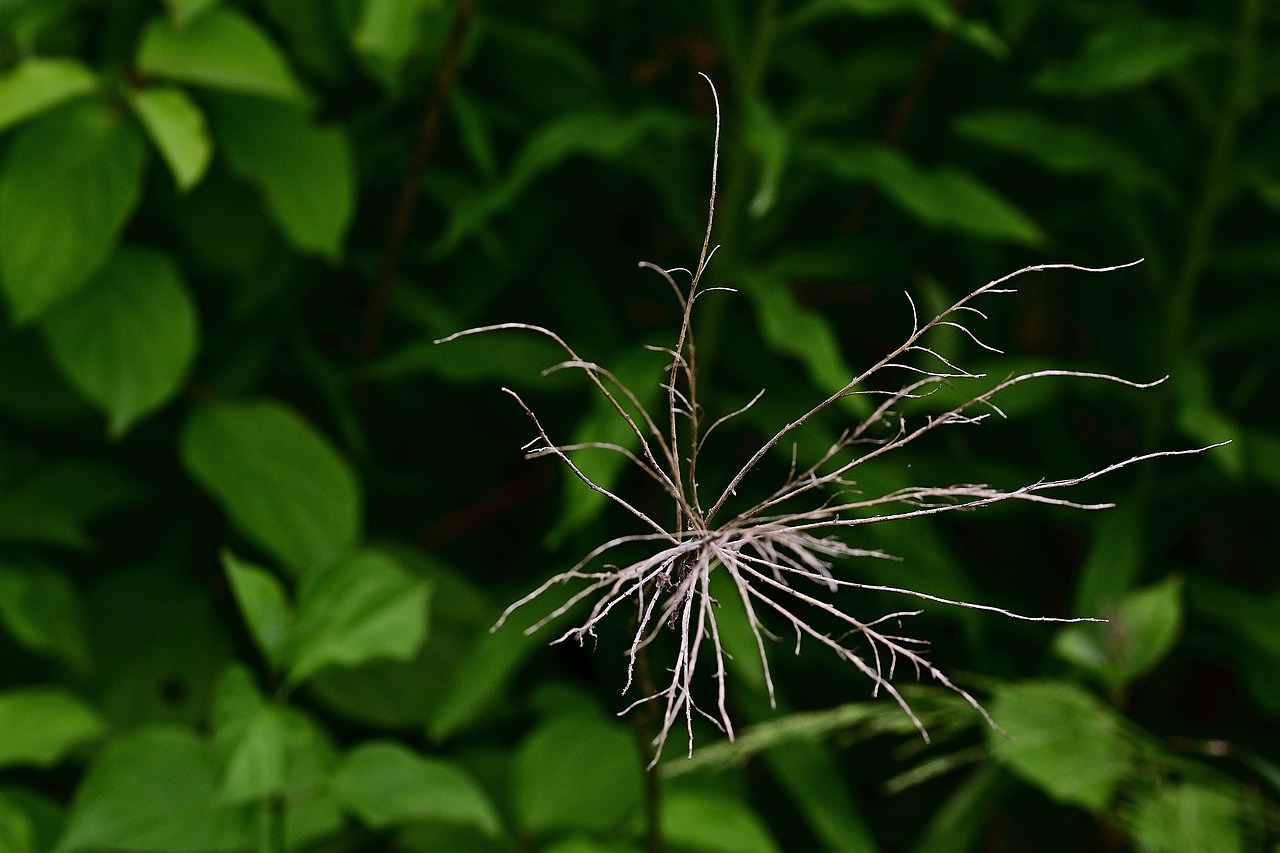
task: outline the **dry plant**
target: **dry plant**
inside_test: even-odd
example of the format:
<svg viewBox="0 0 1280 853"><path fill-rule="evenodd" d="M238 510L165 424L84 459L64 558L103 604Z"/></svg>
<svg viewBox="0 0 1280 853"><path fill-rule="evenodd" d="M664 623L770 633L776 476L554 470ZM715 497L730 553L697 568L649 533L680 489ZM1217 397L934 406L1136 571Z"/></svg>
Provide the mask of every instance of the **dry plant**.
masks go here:
<svg viewBox="0 0 1280 853"><path fill-rule="evenodd" d="M1015 385L1049 377L1074 377L1148 389L1162 382L1134 382L1110 374L1052 368L1012 375L941 413L908 416L903 407L944 387L983 379L940 354L925 339L942 326L957 330L983 350L1000 353L973 333L971 322L987 316L973 304L981 297L1015 292L1008 282L1029 273L1055 269L1103 274L1139 263L1097 268L1063 264L1032 265L983 285L923 324L908 293L912 329L902 344L763 442L708 504L699 485L698 463L710 434L760 401L763 390L740 409L707 424L699 397L694 338L694 304L707 293L732 289L700 286L711 257L720 133L719 101L712 85L716 122L708 215L702 248L693 271L640 263L670 284L683 314L672 348L655 350L669 357L661 424L642 407L636 394L602 365L583 359L555 331L524 323L503 323L460 331L437 342L499 331L522 330L545 335L565 351L567 359L545 370L579 369L629 428L637 449L609 443L557 444L518 394L504 387L532 421L538 436L525 447L527 458L554 456L586 485L635 517L644 531L611 539L507 608L495 629L514 612L557 585L580 581L584 586L527 630L532 634L586 600L592 602L586 619L553 641L586 640L612 611L629 601L635 610L624 694L631 690L640 656L664 632L673 633L677 647L668 685L631 703L621 714L647 702L661 703L661 724L653 742L653 767L673 729L682 721L692 753L695 711L732 738L735 732L727 704L726 657L710 587L714 571L730 577L753 636L771 702L775 691L765 642L781 639L765 626L766 616L795 634L795 652L808 637L867 675L874 690L890 694L927 740L926 729L891 680L901 661L959 694L995 728L999 727L977 700L927 660L923 641L895 633L902 618L922 612L904 609L864 622L822 598L843 588L894 593L916 599L993 612L1015 619L1058 623L1103 620L1026 616L985 604L951 600L907 588L861 583L834 576L833 563L842 558L894 559L890 554L849 545L839 534L858 526L974 509L1006 500L1099 510L1113 504L1080 502L1057 496L1060 491L1146 459L1195 453L1208 448L1141 454L1080 476L1035 482L1009 489L980 484L912 486L873 496L861 493L854 478L859 468L944 427L979 424L991 414L1004 415L993 398ZM793 444L789 473L771 495L726 518L725 506L770 451L785 445L797 430L845 397L866 396L872 404L871 414L841 434L812 465L799 469ZM588 449L619 453L658 485L672 503L674 523L664 525L621 496L592 481L572 459ZM710 650L715 707L709 710L694 701L695 674ZM638 543L647 545L648 556L621 566L604 562L607 554ZM811 625L812 616L842 624L843 633L836 637ZM876 379L906 375L883 389ZM686 288L677 283L677 273L689 278Z"/></svg>

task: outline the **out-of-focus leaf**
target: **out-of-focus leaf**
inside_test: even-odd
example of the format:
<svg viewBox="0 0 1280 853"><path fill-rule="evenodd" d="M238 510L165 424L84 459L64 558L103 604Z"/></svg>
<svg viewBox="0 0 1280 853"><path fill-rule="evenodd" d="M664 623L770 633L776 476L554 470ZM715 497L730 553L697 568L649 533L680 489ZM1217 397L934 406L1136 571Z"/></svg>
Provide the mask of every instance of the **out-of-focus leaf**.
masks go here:
<svg viewBox="0 0 1280 853"><path fill-rule="evenodd" d="M1074 615L1084 617L1100 617L1117 607L1122 598L1138 579L1145 561L1144 540L1145 522L1137 502L1127 502L1103 513L1097 522L1093 539L1082 567L1076 589L1073 608Z"/></svg>
<svg viewBox="0 0 1280 853"><path fill-rule="evenodd" d="M348 557L305 578L298 598L293 633L288 644L290 682L301 682L325 666L354 666L378 657L404 661L413 657L426 637L430 587L404 570L395 560L383 554L368 552Z"/></svg>
<svg viewBox="0 0 1280 853"><path fill-rule="evenodd" d="M1200 22L1167 21L1150 17L1130 17L1095 32L1080 55L1074 59L1048 67L1034 79L1035 87L1045 93L1067 95L1092 95L1138 86L1179 70L1197 58L1220 47L1225 40Z"/></svg>
<svg viewBox="0 0 1280 853"><path fill-rule="evenodd" d="M592 714L577 713L554 718L534 731L521 747L515 758L513 792L515 810L522 828L534 832L569 829L606 831L615 827L639 808L642 796L642 761L633 736L626 728L603 720Z"/></svg>
<svg viewBox="0 0 1280 853"><path fill-rule="evenodd" d="M1127 828L1142 850L1152 853L1184 853L1188 851L1212 851L1216 853L1239 853L1245 849L1238 799L1221 790L1195 783L1184 783L1156 790L1143 796L1125 811L1123 818Z"/></svg>
<svg viewBox="0 0 1280 853"><path fill-rule="evenodd" d="M150 249L122 248L86 288L42 318L42 329L55 360L72 383L106 412L110 434L120 436L136 422L168 400L178 389L193 360L197 348L198 318L179 271L170 257Z"/></svg>
<svg viewBox="0 0 1280 853"><path fill-rule="evenodd" d="M96 270L106 261L139 198L146 151L132 120L115 112L104 102L88 101L68 105L31 121L14 136L0 169L0 280L17 322L29 321L81 289Z"/></svg>
<svg viewBox="0 0 1280 853"><path fill-rule="evenodd" d="M53 766L74 752L102 737L106 730L105 722L96 710L71 692L59 687L31 687L0 692L0 767L16 765Z"/></svg>
<svg viewBox="0 0 1280 853"><path fill-rule="evenodd" d="M350 79L350 28L357 13L353 3L330 4L313 2L309 0L265 0L264 9L272 23L283 36L286 50L292 61L307 72L327 81Z"/></svg>
<svg viewBox="0 0 1280 853"><path fill-rule="evenodd" d="M318 126L298 108L259 99L221 98L214 104L215 136L233 172L260 188L273 215L290 241L299 249L333 259L340 258L355 205L355 180L353 156L347 135L340 126Z"/></svg>
<svg viewBox="0 0 1280 853"><path fill-rule="evenodd" d="M426 33L421 21L428 10L441 10L445 5L439 0L365 0L358 24L352 36L353 45L368 67L383 84L393 88L408 57Z"/></svg>
<svg viewBox="0 0 1280 853"><path fill-rule="evenodd" d="M955 5L945 0L812 0L793 13L787 24L793 27L806 27L834 16L850 15L869 18L908 14L917 15L935 27L952 33L996 58L1003 58L1008 52L1008 48L995 32L983 22L962 18Z"/></svg>
<svg viewBox="0 0 1280 853"><path fill-rule="evenodd" d="M328 441L305 420L281 404L265 401L248 403L219 403L197 408L188 420L182 439L182 458L190 474L213 496L243 532L295 570L302 571L329 564L354 545L360 536L360 491L354 474Z"/></svg>
<svg viewBox="0 0 1280 853"><path fill-rule="evenodd" d="M1187 602L1196 610L1209 616L1228 636L1235 652L1234 659L1254 700L1272 715L1280 716L1280 696L1275 689L1275 674L1280 666L1280 631L1275 630L1280 621L1280 592L1262 596L1220 583L1194 583Z"/></svg>
<svg viewBox="0 0 1280 853"><path fill-rule="evenodd" d="M673 845L707 853L778 853L780 849L761 818L744 803L727 794L709 791L676 791L667 794L663 799L661 814L664 839Z"/></svg>
<svg viewBox="0 0 1280 853"><path fill-rule="evenodd" d="M287 776L287 736L283 710L267 702L254 682L252 674L240 664L230 666L219 682L214 701L212 713L215 731L215 744L222 755L224 766L219 791L223 801L229 803L248 803L284 793Z"/></svg>
<svg viewBox="0 0 1280 853"><path fill-rule="evenodd" d="M583 837L574 837L560 841L549 847L545 848L547 853L641 853L641 848L634 844L624 844L613 842L605 842Z"/></svg>
<svg viewBox="0 0 1280 853"><path fill-rule="evenodd" d="M89 664L81 605L74 588L62 572L40 565L6 563L0 565L0 623L19 644L32 651L52 656L76 669L83 669Z"/></svg>
<svg viewBox="0 0 1280 853"><path fill-rule="evenodd" d="M91 416L92 409L79 392L72 388L53 361L37 328L28 327L23 329L11 329L0 335L0 409L25 421L51 425Z"/></svg>
<svg viewBox="0 0 1280 853"><path fill-rule="evenodd" d="M510 207L537 177L573 156L587 156L615 162L643 141L675 139L685 135L693 125L685 114L659 109L645 109L626 115L598 112L577 113L555 120L541 129L516 157L506 177L497 185L471 197L453 200L449 225L432 252L443 253L451 250L463 239L479 230L494 216Z"/></svg>
<svg viewBox="0 0 1280 853"><path fill-rule="evenodd" d="M275 666L282 665L285 646L293 626L293 614L283 586L277 577L265 569L242 560L228 552L224 552L222 560L229 584L241 613L260 651Z"/></svg>
<svg viewBox="0 0 1280 853"><path fill-rule="evenodd" d="M761 99L753 98L748 103L745 111L746 123L744 142L755 155L759 164L759 174L756 191L749 205L749 212L756 217L762 217L770 211L776 199L790 154L790 140L787 130L768 104Z"/></svg>
<svg viewBox="0 0 1280 853"><path fill-rule="evenodd" d="M908 214L931 226L994 241L1033 246L1043 245L1046 239L1039 228L1010 202L987 185L966 172L948 167L932 170L921 169L897 151L881 146L864 144L841 146L813 141L802 148L800 154L835 178L856 183L866 183L880 189Z"/></svg>
<svg viewBox="0 0 1280 853"><path fill-rule="evenodd" d="M1133 150L1087 128L1055 121L1029 111L989 110L963 115L955 124L956 132L961 136L992 147L1022 155L1052 171L1068 175L1081 174L1099 175L1118 185L1136 189L1157 189L1167 194L1171 191L1167 183Z"/></svg>
<svg viewBox="0 0 1280 853"><path fill-rule="evenodd" d="M462 144L483 179L492 180L497 174L498 169L496 153L489 121L482 105L462 88L455 88L449 100L449 106L454 117L457 122Z"/></svg>
<svg viewBox="0 0 1280 853"><path fill-rule="evenodd" d="M176 87L155 86L133 92L130 97L130 103L173 175L176 184L183 191L189 190L197 184L205 174L212 156L212 145L205 116L193 99L184 91Z"/></svg>
<svg viewBox="0 0 1280 853"><path fill-rule="evenodd" d="M542 335L512 333L463 337L442 346L428 340L411 343L369 367L366 376L373 381L397 382L424 373L438 376L452 383L499 382L505 385L523 386L536 383L539 390L572 384L572 375L565 370L544 376L543 370L565 360L565 351Z"/></svg>
<svg viewBox="0 0 1280 853"><path fill-rule="evenodd" d="M939 850L948 853L966 853L977 848L990 824L991 814L1013 781L1007 772L997 766L987 766L980 768L958 786L930 817L921 834L911 849L913 853L934 853Z"/></svg>
<svg viewBox="0 0 1280 853"><path fill-rule="evenodd" d="M136 484L114 467L88 461L64 460L40 468L33 474L0 493L0 542L18 542L54 545L86 551L93 545L85 526L94 518L106 512L138 502L145 495Z"/></svg>
<svg viewBox="0 0 1280 853"><path fill-rule="evenodd" d="M62 853L84 850L126 850L138 853L214 853L247 849L250 845L249 813L222 803L217 794L216 762L211 748L189 730L170 726L155 726L135 730L112 740L91 766L77 792L66 829L56 849Z"/></svg>
<svg viewBox="0 0 1280 853"><path fill-rule="evenodd" d="M1170 650L1180 634L1183 619L1182 578L1171 576L1156 584L1127 594L1116 609L1105 611L1107 624L1083 623L1066 627L1056 638L1055 649L1060 656L1097 674L1114 690L1151 671Z"/></svg>
<svg viewBox="0 0 1280 853"><path fill-rule="evenodd" d="M1240 427L1218 405L1214 398L1213 386L1204 362L1188 356L1179 360L1172 379L1177 395L1177 422L1180 429L1191 438L1206 445L1227 441L1232 443L1216 448L1209 457L1233 477L1240 477L1244 471L1244 444L1236 440L1240 434Z"/></svg>
<svg viewBox="0 0 1280 853"><path fill-rule="evenodd" d="M609 502L608 498L591 489L571 472L565 472L561 514L546 537L553 548L593 521ZM640 349L626 354L610 369L621 384L631 389L641 406L651 410L661 391L664 370L670 365L662 354ZM632 427L602 395L597 395L592 402L590 411L576 428L569 443L596 442L613 444L640 453L640 441ZM630 461L616 450L588 449L571 455L580 471L595 484L611 491ZM639 430L646 430L642 417L612 388ZM652 445L653 437L645 432L645 437Z"/></svg>
<svg viewBox="0 0 1280 853"><path fill-rule="evenodd" d="M1128 768L1127 749L1119 724L1113 712L1088 693L1066 682L1033 681L1001 687L989 707L992 717L1008 736L992 731L987 739L995 753L1013 773L1059 802L1082 807L1097 812L1107 805Z"/></svg>
<svg viewBox="0 0 1280 853"><path fill-rule="evenodd" d="M371 828L378 829L420 821L429 821L472 826L490 836L496 836L501 830L500 818L485 792L465 771L450 762L420 755L401 744L389 741L367 741L350 752L336 769L330 786L339 800Z"/></svg>
<svg viewBox="0 0 1280 853"><path fill-rule="evenodd" d="M165 0L165 5L176 28L180 29L205 12L219 4L222 0Z"/></svg>
<svg viewBox="0 0 1280 853"><path fill-rule="evenodd" d="M143 32L137 58L139 69L147 74L200 86L243 94L254 95L302 104L308 99L280 50L256 23L239 11L219 7L201 15L184 27L176 28L161 18L152 19Z"/></svg>
<svg viewBox="0 0 1280 853"><path fill-rule="evenodd" d="M71 99L92 92L97 85L97 80L91 69L74 59L63 57L51 58L29 57L0 76L0 131Z"/></svg>

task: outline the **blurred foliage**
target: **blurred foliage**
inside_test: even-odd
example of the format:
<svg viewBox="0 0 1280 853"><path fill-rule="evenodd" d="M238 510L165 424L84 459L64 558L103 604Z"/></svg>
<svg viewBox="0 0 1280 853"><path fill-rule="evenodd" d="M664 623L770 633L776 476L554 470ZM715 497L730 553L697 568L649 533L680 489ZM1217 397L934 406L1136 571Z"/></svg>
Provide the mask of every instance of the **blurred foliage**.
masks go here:
<svg viewBox="0 0 1280 853"><path fill-rule="evenodd" d="M1280 587L1274 574L1280 487L1280 289L1280 11L1272 1L812 0L692 4L398 0L6 0L0 3L0 811L0 851L648 851L1275 850L1280 789ZM481 322L543 322L638 386L655 390L662 366L640 346L667 342L679 319L673 300L636 262L679 266L695 259L707 200L713 112L700 70L714 78L725 113L715 256L707 281L741 291L707 301L699 352L706 398L727 413L767 386L744 436L701 475L723 481L753 444L901 339L910 327L903 289L928 309L1029 262L1146 263L1105 277L1042 276L990 310L989 336L1021 364L1049 363L1171 381L1153 391L1061 385L1009 399L1008 420L915 449L880 474L895 481L1018 483L1080 473L1136 453L1233 440L1215 453L1128 469L1080 491L1120 505L1106 514L1011 510L875 529L871 544L905 558L864 577L1038 614L1110 616L1108 625L1056 628L932 606L921 619L936 660L984 698L1008 740L955 698L921 685L911 695L935 737L925 745L892 703L868 698L861 677L822 656L777 656L778 710L770 710L750 648L738 655L731 706L741 733L643 774L644 715L620 719L625 617L588 650L490 628L500 609L599 541L634 530L547 462L519 458L531 428L496 386L519 388L557 436L609 439L607 416L567 376L538 374L560 357L541 342L506 336L436 349L433 338ZM811 427L815 447L842 425L834 409ZM895 604L864 594L855 611L886 613ZM624 474L602 461L592 474L611 484Z"/></svg>

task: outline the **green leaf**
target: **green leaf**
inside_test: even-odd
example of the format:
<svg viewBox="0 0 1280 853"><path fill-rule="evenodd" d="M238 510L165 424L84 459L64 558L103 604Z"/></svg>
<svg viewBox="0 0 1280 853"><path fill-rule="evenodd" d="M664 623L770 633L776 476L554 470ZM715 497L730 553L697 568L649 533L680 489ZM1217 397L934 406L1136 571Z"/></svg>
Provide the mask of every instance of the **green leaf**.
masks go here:
<svg viewBox="0 0 1280 853"><path fill-rule="evenodd" d="M950 853L964 853L978 849L992 821L992 813L1015 782L1002 767L988 765L980 768L954 788L942 805L931 814L923 831L911 849L913 853L934 853L941 850Z"/></svg>
<svg viewBox="0 0 1280 853"><path fill-rule="evenodd" d="M307 95L289 67L285 56L257 24L242 13L228 8L216 8L202 15L183 28L175 28L161 18L153 19L144 30L137 58L139 69L147 74L209 88L303 104L307 102Z"/></svg>
<svg viewBox="0 0 1280 853"><path fill-rule="evenodd" d="M1280 631L1275 630L1280 621L1280 592L1262 595L1218 583L1203 582L1194 585L1188 601L1197 611L1208 616L1228 636L1233 652L1233 659L1241 671L1248 690L1258 704L1273 716L1280 716L1280 694L1275 689L1275 674L1280 666Z"/></svg>
<svg viewBox="0 0 1280 853"><path fill-rule="evenodd" d="M1158 583L1125 595L1117 610L1106 612L1107 624L1080 624L1064 629L1056 639L1055 648L1059 655L1100 675L1110 688L1117 689L1150 672L1171 650L1180 633L1183 619L1182 578L1171 576Z"/></svg>
<svg viewBox="0 0 1280 853"><path fill-rule="evenodd" d="M994 241L1040 247L1047 241L1039 228L1010 202L987 185L966 172L946 167L935 170L922 169L896 151L883 146L862 144L844 146L815 142L804 147L803 155L836 178L852 182L869 184L881 190L910 215L931 226Z"/></svg>
<svg viewBox="0 0 1280 853"><path fill-rule="evenodd" d="M569 829L607 831L619 825L641 806L643 772L642 761L633 736L626 728L584 712L557 717L539 727L524 743L516 755L512 772L514 808L522 828L534 832Z"/></svg>
<svg viewBox="0 0 1280 853"><path fill-rule="evenodd" d="M1008 48L992 29L982 22L964 19L959 13L956 5L945 0L812 0L793 13L787 23L789 27L807 27L833 16L852 15L867 18L874 18L893 15L916 14L936 28L953 33L996 58L1007 56Z"/></svg>
<svg viewBox="0 0 1280 853"><path fill-rule="evenodd" d="M548 543L555 548L568 537L594 521L611 501L587 486L575 475L568 473L564 478L561 513L547 536ZM589 412L575 428L570 444L593 442L613 444L635 452L639 452L639 438L610 402L593 390L593 398ZM663 356L640 348L625 354L610 368L620 383L631 390L642 407L649 410L659 397L665 369L670 365ZM630 462L616 450L588 449L570 456L579 470L595 484L611 491ZM646 429L641 415L615 393L640 429Z"/></svg>
<svg viewBox="0 0 1280 853"><path fill-rule="evenodd" d="M16 765L54 766L71 754L102 737L106 730L106 723L95 709L67 690L55 687L33 687L0 692L0 767Z"/></svg>
<svg viewBox="0 0 1280 853"><path fill-rule="evenodd" d="M240 530L292 568L301 571L330 564L356 543L360 534L360 494L355 475L331 445L314 427L280 403L267 402L219 403L195 408L182 435L182 458L189 472L219 503Z"/></svg>
<svg viewBox="0 0 1280 853"><path fill-rule="evenodd" d="M301 682L325 666L353 666L378 658L406 661L414 656L426 638L430 587L404 570L394 559L382 554L368 552L349 557L306 578L297 603L297 615L289 647L290 653L289 680Z"/></svg>
<svg viewBox="0 0 1280 853"><path fill-rule="evenodd" d="M88 666L88 654L81 606L73 586L62 572L44 566L0 564L0 622L20 645L32 651L52 656L76 669L83 670Z"/></svg>
<svg viewBox="0 0 1280 853"><path fill-rule="evenodd" d="M956 121L955 130L961 136L992 147L1024 156L1051 171L1067 175L1086 174L1102 176L1117 185L1135 190L1156 189L1167 195L1171 192L1167 182L1150 168L1144 159L1131 149L1090 129L1047 119L1035 113L1009 110L987 110L966 115Z"/></svg>
<svg viewBox="0 0 1280 853"><path fill-rule="evenodd" d="M677 791L666 794L662 803L661 814L664 839L673 845L707 853L777 853L781 850L769 833L763 820L746 805L726 794L712 791Z"/></svg>
<svg viewBox="0 0 1280 853"><path fill-rule="evenodd" d="M245 803L280 795L284 792L288 773L286 724L282 709L267 703L246 667L234 663L219 682L213 708L215 743L225 760L219 796L227 803Z"/></svg>
<svg viewBox="0 0 1280 853"><path fill-rule="evenodd" d="M1116 608L1123 597L1137 581L1146 560L1144 539L1145 521L1137 502L1128 502L1101 514L1077 583L1072 612L1077 616L1100 617Z"/></svg>
<svg viewBox="0 0 1280 853"><path fill-rule="evenodd" d="M69 100L91 92L97 87L97 78L91 70L77 60L63 57L53 58L29 57L10 70L0 75L0 131Z"/></svg>
<svg viewBox="0 0 1280 853"><path fill-rule="evenodd" d="M104 513L139 501L146 495L138 486L115 468L99 463L69 459L39 467L33 474L15 483L0 495L0 542L16 542L53 545L87 551L93 543L86 530L88 522Z"/></svg>
<svg viewBox="0 0 1280 853"><path fill-rule="evenodd" d="M55 360L70 381L106 413L111 435L122 436L132 425L170 399L183 382L196 353L198 325L194 304L188 295L179 270L169 257L151 249L123 247L85 289L42 318L42 330Z"/></svg>
<svg viewBox="0 0 1280 853"><path fill-rule="evenodd" d="M359 21L352 35L352 46L365 59L366 64L384 86L393 86L410 54L421 41L427 29L421 23L426 11L443 8L440 0L364 0Z"/></svg>
<svg viewBox="0 0 1280 853"><path fill-rule="evenodd" d="M286 642L292 630L293 615L283 586L276 576L265 569L242 560L229 552L223 552L222 562L231 589L241 613L255 642L265 658L275 666L281 666Z"/></svg>
<svg viewBox="0 0 1280 853"><path fill-rule="evenodd" d="M1187 851L1212 851L1216 853L1238 853L1246 849L1240 819L1241 801L1229 792L1195 783L1186 783L1158 789L1140 798L1124 814L1125 825L1142 850L1152 853L1183 853Z"/></svg>
<svg viewBox="0 0 1280 853"><path fill-rule="evenodd" d="M110 742L91 766L76 794L66 829L57 848L58 853L86 850L126 850L136 853L214 853L246 850L250 844L248 813L220 802L217 792L216 762L211 748L188 729L156 725L127 733Z"/></svg>
<svg viewBox="0 0 1280 853"><path fill-rule="evenodd" d="M1081 54L1075 59L1046 68L1034 80L1034 87L1045 93L1065 95L1091 95L1140 86L1181 69L1197 58L1224 45L1224 39L1200 22L1168 21L1147 17L1122 20L1094 33Z"/></svg>
<svg viewBox="0 0 1280 853"><path fill-rule="evenodd" d="M379 829L421 821L441 822L475 827L490 837L501 833L501 823L495 808L481 787L463 770L450 762L423 756L398 743L389 741L368 741L351 751L335 771L330 786L335 795L369 827Z"/></svg>
<svg viewBox="0 0 1280 853"><path fill-rule="evenodd" d="M181 29L211 8L219 4L221 0L163 0L175 27Z"/></svg>
<svg viewBox="0 0 1280 853"><path fill-rule="evenodd" d="M157 86L135 91L130 96L131 106L171 171L178 187L185 192L199 183L205 173L212 156L212 144L204 114L196 103L183 89Z"/></svg>
<svg viewBox="0 0 1280 853"><path fill-rule="evenodd" d="M259 99L219 98L214 105L215 135L232 171L261 189L272 215L292 243L300 249L334 259L340 258L355 206L355 169L350 142L341 126L320 127L297 108Z"/></svg>
<svg viewBox="0 0 1280 853"><path fill-rule="evenodd" d="M995 753L1011 771L1055 800L1099 812L1108 805L1128 767L1127 748L1115 714L1091 695L1065 682L1031 681L1000 688L989 707L992 717L1008 736L992 731L987 739Z"/></svg>
<svg viewBox="0 0 1280 853"><path fill-rule="evenodd" d="M0 282L8 297L15 321L29 321L80 290L109 256L139 197L146 151L132 120L115 113L106 103L91 101L71 104L30 122L14 137L0 170Z"/></svg>

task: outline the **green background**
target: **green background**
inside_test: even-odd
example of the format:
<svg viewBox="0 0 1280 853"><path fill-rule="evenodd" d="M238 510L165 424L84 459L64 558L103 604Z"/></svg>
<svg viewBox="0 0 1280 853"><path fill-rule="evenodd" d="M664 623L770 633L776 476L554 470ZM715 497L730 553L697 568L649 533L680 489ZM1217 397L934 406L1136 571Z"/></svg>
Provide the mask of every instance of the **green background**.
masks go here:
<svg viewBox="0 0 1280 853"><path fill-rule="evenodd" d="M1280 484L1280 9L1273 1L851 0L665 2L361 0L4 0L0 23L0 851L755 851L1274 850L1280 835L1280 589L1275 575ZM1030 263L1143 264L1107 275L1041 274L984 303L983 338L1009 353L1000 359L944 334L938 347L994 374L1050 366L1169 381L1152 390L1054 380L1008 398L1005 419L939 434L880 463L885 482L1005 484L1075 476L1136 454L1233 442L1203 455L1156 460L1081 486L1071 497L1118 504L1103 513L1021 506L876 527L869 544L894 554L893 583L1033 614L1108 616L1107 626L1059 626L931 605L903 629L931 641L930 658L985 703L1008 740L953 694L897 673L933 743L851 667L785 637L771 648L779 705L771 710L748 654L732 662L729 703L739 740L699 726L692 761L674 737L656 773L644 774L653 719L623 715L627 616L620 611L586 647L519 632L552 606L541 602L490 634L502 609L599 543L638 530L550 461L520 456L534 428L499 387L515 388L560 441L626 441L627 432L571 370L541 376L561 352L536 336L486 336L437 347L432 340L482 322L542 322L654 401L664 362L644 345L671 346L680 315L665 283L636 264L694 265L706 216L715 110L702 71L715 82L723 112L715 255L704 284L738 289L707 302L698 349L702 401L720 415L769 390L703 457L703 482L723 484L763 439L898 344L910 330L905 290L929 316L987 281ZM655 507L643 481L602 455L582 457L598 481ZM814 453L853 416L837 407L802 433L800 453ZM900 599L845 591L836 602L865 619L903 607ZM836 569L854 580L885 582L854 563ZM658 643L651 666L666 668L672 647Z"/></svg>

